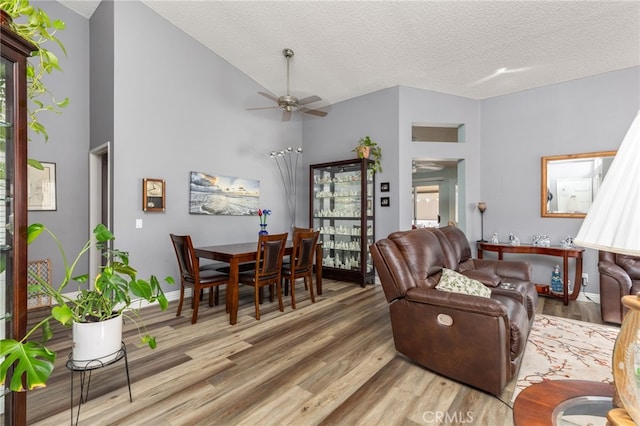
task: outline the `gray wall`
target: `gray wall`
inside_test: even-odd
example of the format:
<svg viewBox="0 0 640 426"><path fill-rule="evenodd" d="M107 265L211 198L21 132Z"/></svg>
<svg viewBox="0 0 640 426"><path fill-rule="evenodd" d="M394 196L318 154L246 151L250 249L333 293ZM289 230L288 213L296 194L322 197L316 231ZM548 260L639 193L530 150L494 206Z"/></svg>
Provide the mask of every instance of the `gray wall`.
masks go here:
<svg viewBox="0 0 640 426"><path fill-rule="evenodd" d="M485 237L497 232L503 241L511 231L523 242L530 242L533 234L548 234L555 245L568 236L575 236L583 219L557 218L544 218L540 216L541 181L540 158L543 156L613 150L618 148L640 106L640 67L627 69L489 99L482 101L482 140L481 161L482 197L488 203L485 215ZM562 259L536 256L529 259L534 264L534 276L539 282L548 283L554 265L560 263ZM584 257L584 271L589 274L588 293L598 293L597 252L587 248Z"/></svg>
<svg viewBox="0 0 640 426"><path fill-rule="evenodd" d="M287 231L289 225L286 211L282 183L269 152L288 146L304 146L298 191L298 225L308 224L308 164L356 157L351 151L361 136L370 135L383 149L382 171L375 180L391 183L391 208L379 208L379 184L376 189L376 235L378 239L398 229L409 229L411 222L411 158L458 159L462 199L460 224L472 242L480 238L480 218L475 203L486 200L485 237L497 231L503 239L511 231L527 242L534 233L548 233L557 244L560 238L577 233L581 220L540 218L540 156L616 149L639 107L639 67L480 101L406 87L393 87L333 105L327 118L294 116L291 122L281 123L278 111L246 111L246 107L266 104L257 93L262 87L139 2L102 3L90 22L55 2L37 2L53 16L65 20L68 28L59 34L70 56L60 55L64 72L46 77L55 94L71 97L71 105L60 115L42 116L52 139L47 145L36 139L30 143L30 156L58 164L58 212L30 212L30 222L43 222L59 234L70 254L78 250L86 239L88 224L88 150L109 140L113 141L114 227L118 247L131 251L132 262L142 274L177 275L176 264L168 236L170 232L192 234L196 245L256 239L258 224L256 217L201 216L188 214L188 183L190 170L261 180L261 207L273 209L268 225L271 232ZM464 123L464 143L411 143L411 128L413 123ZM167 212L143 213L141 206L141 180L146 177L167 179ZM29 259L44 258L54 251L52 245L39 240L29 248ZM532 258L539 281L547 283L552 261ZM591 275L589 292L597 292L594 253L587 252L584 269ZM61 266L54 264L54 275L59 282ZM137 218L143 219L143 229L134 228Z"/></svg>
<svg viewBox="0 0 640 426"><path fill-rule="evenodd" d="M397 87L370 94L335 105L329 116L321 121L305 120L303 131L306 151L324 160L350 158L349 150L361 135L369 134L383 146L383 173L376 175L377 182L390 181L391 208L379 208L379 192L376 201L376 238L381 238L396 230L410 228L412 214L411 193L411 159L460 159L458 182L460 186L460 225L472 242L480 238L480 218L477 201L487 201L484 226L485 238L497 231L503 241L511 231L527 243L535 233L547 233L555 244L570 235L575 236L582 220L540 218L540 156L616 149L639 107L639 67L619 71L480 101L406 87ZM415 123L459 123L464 125L464 143L411 143L411 125ZM561 260L536 256L520 257L533 263L535 280L545 283L549 281L551 268ZM587 249L583 268L589 275L588 293L599 293L596 253Z"/></svg>
<svg viewBox="0 0 640 426"><path fill-rule="evenodd" d="M469 219L473 207L465 199L477 200L475 194L479 193L479 153L480 138L479 101L412 88L398 86L369 94L333 105L329 115L321 120L305 119L303 129L304 149L309 155L305 160L309 158L317 162L356 158L351 151L361 136L368 135L382 147L382 172L376 174L375 227L376 238L382 238L397 230L410 229L413 213L411 194L413 158L455 159L463 160L462 170L458 178L462 186L467 188L466 197L462 197L460 211L461 227L469 231L472 239L479 231L479 220L476 229ZM415 143L411 140L412 124L417 122L440 123L464 123L466 127L466 142L458 144L448 143ZM390 182L390 192L381 195L379 191L379 182ZM390 196L390 207L380 207L380 195Z"/></svg>
<svg viewBox="0 0 640 426"><path fill-rule="evenodd" d="M113 142L114 190L114 230L118 245L130 251L132 260L143 276L153 273L161 277L177 274L177 265L168 233L191 234L195 245L205 245L257 240L258 218L245 216L210 216L189 214L189 171L198 171L260 180L260 206L274 211L268 221L269 233L289 231L289 223L280 178L269 152L288 146L300 146L302 124L298 116L289 122L282 122L279 110L247 111L245 107L268 104L257 92L264 89L247 76L176 28L140 2L114 2L115 37L114 42L114 138ZM141 205L141 182L144 177L166 179L166 211L162 213L143 213ZM135 220L143 218L143 229L135 229Z"/></svg>
<svg viewBox="0 0 640 426"><path fill-rule="evenodd" d="M391 197L391 207L380 208L380 198L379 183L388 181L397 182L398 166L398 88L394 87L352 99L333 105L325 118L305 117L303 128L306 173L304 187L298 192L304 195L300 200L300 205L304 205L304 217L308 220L309 178L308 165L333 161L357 158L357 154L352 152L361 137L370 136L382 149L382 172L376 173L375 203L375 237L380 238L397 229L397 187L391 186L391 191L382 195Z"/></svg>
<svg viewBox="0 0 640 426"><path fill-rule="evenodd" d="M398 221L397 225L399 229L410 229L413 213L411 197L412 171L412 158L430 159L459 160L458 172L459 196L459 227L465 231L471 241L480 239L480 224L476 206L480 198L480 167L479 156L481 149L481 137L480 102L475 100L407 87L401 87L398 136L399 144L399 179L396 186L402 191L398 194L399 204ZM464 143L412 142L412 123L451 123L464 124Z"/></svg>
<svg viewBox="0 0 640 426"><path fill-rule="evenodd" d="M88 217L87 202L88 189L87 176L88 171L87 156L90 134L89 47L89 21L57 2L43 1L34 1L33 4L47 11L52 19L62 19L66 24L66 29L57 34L67 50L67 57L54 43L48 46L58 57L63 71L46 75L44 80L55 96L60 99L68 97L70 102L61 115L48 112L40 113L40 120L46 126L50 140L46 143L38 136L30 134L31 140L28 145L29 157L42 161L56 163L57 195L57 211L29 212L29 223L42 223L55 232L60 238L68 256L74 256L87 240ZM64 275L59 254L53 240L43 234L39 239L28 246L28 260L51 258L53 263L53 283L59 283ZM77 273L86 273L87 261L80 263ZM70 285L69 290L75 290L76 286Z"/></svg>
<svg viewBox="0 0 640 426"><path fill-rule="evenodd" d="M99 6L91 17L90 22L90 59L91 65L90 82L91 104L91 135L90 148L94 149L108 141L113 141L114 121L114 3L110 1L101 1Z"/></svg>

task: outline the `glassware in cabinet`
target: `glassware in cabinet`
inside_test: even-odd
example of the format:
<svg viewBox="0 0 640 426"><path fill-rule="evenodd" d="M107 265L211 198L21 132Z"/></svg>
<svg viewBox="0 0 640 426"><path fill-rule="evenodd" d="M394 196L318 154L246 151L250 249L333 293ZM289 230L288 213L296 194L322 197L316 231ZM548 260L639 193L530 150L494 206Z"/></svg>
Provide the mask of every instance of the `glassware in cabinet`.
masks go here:
<svg viewBox="0 0 640 426"><path fill-rule="evenodd" d="M373 161L366 159L355 159L312 165L310 167L310 226L319 231L323 249L323 276L340 280L358 282L363 286L374 281L374 272L368 246L374 242L374 174L369 168Z"/></svg>

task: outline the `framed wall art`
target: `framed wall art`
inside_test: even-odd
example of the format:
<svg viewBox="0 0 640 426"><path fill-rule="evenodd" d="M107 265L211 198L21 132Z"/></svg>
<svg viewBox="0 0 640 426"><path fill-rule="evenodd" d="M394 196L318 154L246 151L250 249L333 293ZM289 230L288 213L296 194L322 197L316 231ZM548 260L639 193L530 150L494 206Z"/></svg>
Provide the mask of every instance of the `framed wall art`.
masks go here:
<svg viewBox="0 0 640 426"><path fill-rule="evenodd" d="M390 183L388 182L384 182L380 183L380 191L383 192L389 192L390 190Z"/></svg>
<svg viewBox="0 0 640 426"><path fill-rule="evenodd" d="M57 210L56 187L56 163L40 162L44 169L40 170L30 166L27 169L28 191L28 211L53 211Z"/></svg>
<svg viewBox="0 0 640 426"><path fill-rule="evenodd" d="M381 197L380 202L382 207L389 207L390 205L390 198L388 197Z"/></svg>
<svg viewBox="0 0 640 426"><path fill-rule="evenodd" d="M165 211L165 180L159 179L144 178L142 191L143 195L143 211L154 212L161 212Z"/></svg>
<svg viewBox="0 0 640 426"><path fill-rule="evenodd" d="M190 176L190 206L189 213L193 214L216 215L248 216L256 215L259 209L259 190L260 184L259 180L231 176L215 175L191 171Z"/></svg>

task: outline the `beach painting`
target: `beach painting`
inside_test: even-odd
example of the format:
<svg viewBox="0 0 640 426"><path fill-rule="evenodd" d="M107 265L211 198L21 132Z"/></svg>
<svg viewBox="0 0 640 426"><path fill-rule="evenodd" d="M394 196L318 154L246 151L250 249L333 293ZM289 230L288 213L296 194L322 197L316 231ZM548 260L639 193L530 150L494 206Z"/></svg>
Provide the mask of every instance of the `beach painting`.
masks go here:
<svg viewBox="0 0 640 426"><path fill-rule="evenodd" d="M190 176L190 214L247 216L256 215L259 209L259 180L247 179L243 178L209 174L191 171Z"/></svg>

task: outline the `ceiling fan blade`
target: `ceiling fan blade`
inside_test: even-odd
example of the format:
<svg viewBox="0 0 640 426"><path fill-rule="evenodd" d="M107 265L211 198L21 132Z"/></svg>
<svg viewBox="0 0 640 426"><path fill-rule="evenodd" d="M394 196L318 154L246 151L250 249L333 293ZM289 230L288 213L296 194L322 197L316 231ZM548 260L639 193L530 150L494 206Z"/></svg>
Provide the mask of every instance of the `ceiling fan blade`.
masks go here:
<svg viewBox="0 0 640 426"><path fill-rule="evenodd" d="M263 107L254 107L246 108L246 110L258 110L273 109L278 107L276 106L267 106Z"/></svg>
<svg viewBox="0 0 640 426"><path fill-rule="evenodd" d="M315 95L313 95L299 100L298 103L300 105L305 105L311 103L317 102L322 100L319 96Z"/></svg>
<svg viewBox="0 0 640 426"><path fill-rule="evenodd" d="M303 109L302 112L309 114L315 115L321 117L325 117L328 113L328 112L320 110L310 109Z"/></svg>
<svg viewBox="0 0 640 426"><path fill-rule="evenodd" d="M282 121L289 121L291 117L292 114L291 111L284 110L282 116Z"/></svg>
<svg viewBox="0 0 640 426"><path fill-rule="evenodd" d="M274 95L266 92L257 92L261 95L275 102L277 102L278 99L279 98Z"/></svg>

